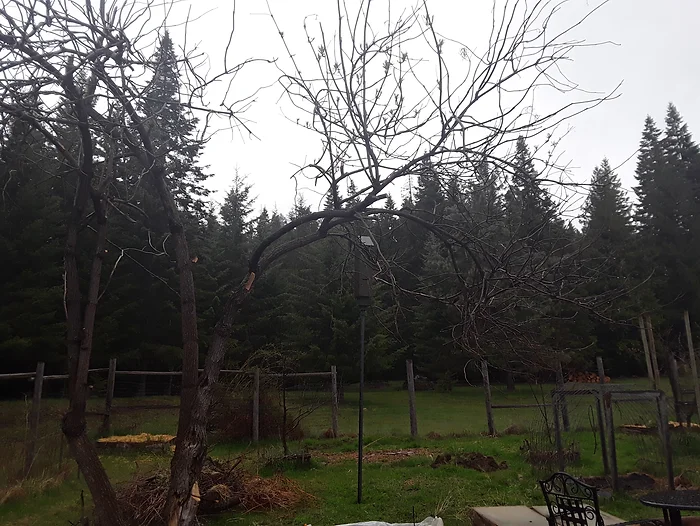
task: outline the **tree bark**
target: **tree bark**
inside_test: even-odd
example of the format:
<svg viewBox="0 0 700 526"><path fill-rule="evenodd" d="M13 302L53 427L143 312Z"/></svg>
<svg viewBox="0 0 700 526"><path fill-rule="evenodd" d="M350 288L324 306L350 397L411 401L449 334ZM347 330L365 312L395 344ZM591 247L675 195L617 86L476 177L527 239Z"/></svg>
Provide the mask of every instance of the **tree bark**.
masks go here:
<svg viewBox="0 0 700 526"><path fill-rule="evenodd" d="M176 444L180 443L188 431L193 402L197 388L199 373L199 348L194 279L192 269L192 262L183 225L175 202L165 180L164 168L159 164L155 164L150 171L154 185L167 217L170 232L175 242L175 252L180 284L181 329L183 344L183 353L181 397Z"/></svg>
<svg viewBox="0 0 700 526"><path fill-rule="evenodd" d="M63 431L67 439L70 450L75 459L93 498L98 526L124 526L128 524L124 518L113 487L102 465L94 445L87 436L84 420L74 420L73 414L69 413L64 417L62 425Z"/></svg>
<svg viewBox="0 0 700 526"><path fill-rule="evenodd" d="M233 322L241 307L249 295L256 275L251 272L245 284L228 298L222 316L215 327L211 344L191 407L189 422L186 432L176 446L175 453L171 462L171 475L165 511L168 526L190 526L196 523L197 500L193 497L206 455L207 447L207 426L208 412L212 401L215 384L218 380Z"/></svg>

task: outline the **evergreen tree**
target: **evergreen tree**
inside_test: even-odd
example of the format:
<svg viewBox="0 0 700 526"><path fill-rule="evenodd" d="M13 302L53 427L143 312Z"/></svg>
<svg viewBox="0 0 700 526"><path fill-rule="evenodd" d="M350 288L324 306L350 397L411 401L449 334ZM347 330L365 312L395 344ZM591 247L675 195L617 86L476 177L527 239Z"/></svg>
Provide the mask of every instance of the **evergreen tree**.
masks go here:
<svg viewBox="0 0 700 526"><path fill-rule="evenodd" d="M3 357L4 369L10 371L26 370L38 361L45 361L49 369L60 371L65 369L65 319L63 313L63 282L61 272L65 231L63 227L64 209L62 178L51 176L58 170L51 149L40 134L33 132L25 122L11 119L0 144L0 187L2 191L0 206L0 283L2 298L0 304L0 353Z"/></svg>
<svg viewBox="0 0 700 526"><path fill-rule="evenodd" d="M613 249L617 251L623 251L626 244L630 239L631 227L630 209L625 195L622 190L618 176L613 172L608 160L604 158L600 166L595 168L591 181L591 188L583 209L584 233L589 238L596 238L597 243L603 253Z"/></svg>
<svg viewBox="0 0 700 526"><path fill-rule="evenodd" d="M553 226L556 221L556 207L546 189L542 186L540 177L534 165L534 160L524 139L521 135L516 142L516 149L512 165L512 173L510 186L505 196L510 228L512 233L526 244L531 246L549 238L553 232Z"/></svg>
<svg viewBox="0 0 700 526"><path fill-rule="evenodd" d="M637 186L635 190L638 200L638 204L635 210L635 219L642 234L646 236L651 235L653 230L654 205L658 199L656 181L657 175L660 171L663 162L660 141L660 131L651 117L647 116L645 120L644 127L640 144L636 172Z"/></svg>
<svg viewBox="0 0 700 526"><path fill-rule="evenodd" d="M159 41L159 46L152 59L154 66L154 76L144 96L144 101L140 110L146 116L156 155L161 157L176 202L181 209L191 215L200 218L206 215L205 198L210 194L203 184L209 176L198 163L203 143L195 138L197 124L197 120L180 101L180 79L178 69L179 61L167 29Z"/></svg>
<svg viewBox="0 0 700 526"><path fill-rule="evenodd" d="M634 282L637 278L632 267L634 262L631 256L635 248L633 244L630 208L617 175L613 171L606 157L599 166L595 168L592 175L590 191L583 208L583 231L584 259L593 280L586 284L582 294L600 297L633 288ZM627 349L635 345L638 337L637 331L626 326L619 327L592 317L586 311L577 311L575 320L569 324L569 331L577 335L576 342L582 348L593 334L595 347L578 357L578 365L593 360L596 354L602 354L610 371L620 371L630 367ZM634 319L639 311L634 300L617 297L614 305L607 303L607 314L617 319Z"/></svg>

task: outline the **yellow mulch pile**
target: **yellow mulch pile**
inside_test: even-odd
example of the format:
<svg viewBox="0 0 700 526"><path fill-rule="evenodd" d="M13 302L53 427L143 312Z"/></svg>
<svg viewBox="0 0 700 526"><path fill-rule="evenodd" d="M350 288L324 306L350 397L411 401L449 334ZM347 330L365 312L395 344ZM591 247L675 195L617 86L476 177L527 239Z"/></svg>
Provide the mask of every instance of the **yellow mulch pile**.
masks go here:
<svg viewBox="0 0 700 526"><path fill-rule="evenodd" d="M152 435L149 433L140 433L137 435L125 435L101 438L96 441L102 444L113 444L117 443L132 444L149 444L169 442L176 439L174 435Z"/></svg>

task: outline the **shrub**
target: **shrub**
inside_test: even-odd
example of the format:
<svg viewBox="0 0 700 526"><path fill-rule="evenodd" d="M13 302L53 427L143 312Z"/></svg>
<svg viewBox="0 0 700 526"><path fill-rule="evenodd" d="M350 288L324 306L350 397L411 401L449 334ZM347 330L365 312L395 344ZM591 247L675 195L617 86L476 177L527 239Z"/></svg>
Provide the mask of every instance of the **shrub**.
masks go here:
<svg viewBox="0 0 700 526"><path fill-rule="evenodd" d="M209 428L213 435L222 440L248 440L252 438L252 397L227 388L227 386L222 385L217 387L211 409L209 424ZM283 410L274 391L261 390L259 409L259 439L279 438L283 419ZM293 429L293 423L289 420L287 424L288 432L287 436L289 440L298 440L303 438L303 432L300 425Z"/></svg>

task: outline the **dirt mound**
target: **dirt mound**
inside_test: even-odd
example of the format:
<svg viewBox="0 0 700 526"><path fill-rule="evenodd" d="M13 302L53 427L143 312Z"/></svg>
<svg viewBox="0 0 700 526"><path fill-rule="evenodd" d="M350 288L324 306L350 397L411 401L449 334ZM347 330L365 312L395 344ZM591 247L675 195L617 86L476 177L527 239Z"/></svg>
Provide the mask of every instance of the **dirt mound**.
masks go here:
<svg viewBox="0 0 700 526"><path fill-rule="evenodd" d="M492 472L494 471L508 469L508 464L504 461L499 463L493 457L477 452L470 452L468 453L455 455L447 454L442 454L437 456L432 464L433 469L443 465L453 464L462 467L475 470L481 472Z"/></svg>
<svg viewBox="0 0 700 526"><path fill-rule="evenodd" d="M430 450L423 448L412 448L414 449L367 451L363 453L363 461L373 463L391 463L415 457L432 457ZM314 454L318 459L329 464L335 464L344 462L357 460L357 452L342 452L340 453L330 453Z"/></svg>
<svg viewBox="0 0 700 526"><path fill-rule="evenodd" d="M656 480L648 474L635 472L624 475L618 477L620 489L624 491L647 490L653 489L656 484ZM593 486L598 489L611 489L611 481L608 477L598 476L590 476L579 479L586 484Z"/></svg>
<svg viewBox="0 0 700 526"><path fill-rule="evenodd" d="M532 444L526 438L520 448L527 462L534 466L550 470L559 462L559 456L557 451L549 449L539 449L537 444ZM568 464L576 463L580 461L581 455L577 444L572 443L563 449L562 453L564 461Z"/></svg>

